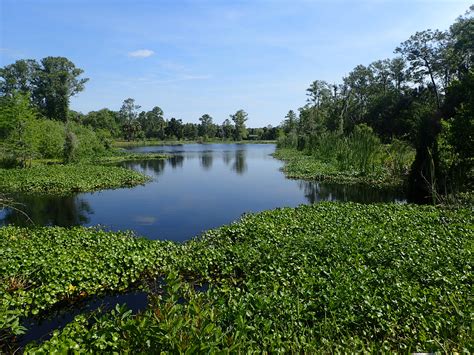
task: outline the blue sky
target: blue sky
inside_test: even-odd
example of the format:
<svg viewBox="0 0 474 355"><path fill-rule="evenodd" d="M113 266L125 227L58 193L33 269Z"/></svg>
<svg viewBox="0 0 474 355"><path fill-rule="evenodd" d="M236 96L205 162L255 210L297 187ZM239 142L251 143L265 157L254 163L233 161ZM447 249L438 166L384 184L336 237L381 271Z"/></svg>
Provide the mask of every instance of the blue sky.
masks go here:
<svg viewBox="0 0 474 355"><path fill-rule="evenodd" d="M124 99L131 97L146 110L159 105L167 118L174 117L195 123L202 114L209 113L218 124L240 108L249 113L248 127L280 124L289 109L295 110L305 104L305 89L316 79L338 82L358 64L368 64L374 60L392 57L394 48L415 32L429 28L447 29L454 20L468 9L473 1L417 1L413 0L321 1L232 1L58 0L0 0L0 66L25 58L40 59L47 56L65 56L85 71L85 76L90 78L85 90L71 99L71 108L83 112L107 107L118 111Z"/></svg>

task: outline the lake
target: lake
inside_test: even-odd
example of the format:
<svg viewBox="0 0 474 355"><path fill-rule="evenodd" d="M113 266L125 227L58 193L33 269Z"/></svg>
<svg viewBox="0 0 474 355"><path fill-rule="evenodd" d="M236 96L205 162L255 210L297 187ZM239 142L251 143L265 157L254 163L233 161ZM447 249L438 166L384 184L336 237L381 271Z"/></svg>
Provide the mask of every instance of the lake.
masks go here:
<svg viewBox="0 0 474 355"><path fill-rule="evenodd" d="M280 170L284 163L271 156L275 149L274 144L187 144L175 146L150 146L129 148L130 152L139 153L153 152L171 154L166 160L145 160L122 163L121 165L144 173L152 177L152 181L142 186L89 193L80 193L65 197L42 195L14 195L15 199L23 204L22 208L36 225L47 225L70 226L78 225L91 226L100 225L109 230L132 230L138 235L153 239L184 241L205 231L235 221L244 213L255 212L282 207L292 207L302 204L310 204L325 200L352 201L366 203L404 201L403 193L385 189L286 179ZM0 224L31 225L24 215L13 210L0 211Z"/></svg>

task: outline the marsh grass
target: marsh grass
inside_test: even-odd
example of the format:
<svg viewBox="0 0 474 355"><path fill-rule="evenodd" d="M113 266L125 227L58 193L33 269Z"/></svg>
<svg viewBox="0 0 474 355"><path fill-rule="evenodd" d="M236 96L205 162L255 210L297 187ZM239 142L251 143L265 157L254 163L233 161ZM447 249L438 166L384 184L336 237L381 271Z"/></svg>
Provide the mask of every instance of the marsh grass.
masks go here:
<svg viewBox="0 0 474 355"><path fill-rule="evenodd" d="M415 154L413 149L406 143L395 139L391 144L384 145L368 126L359 124L349 136L343 136L333 132L325 132L318 136L303 140L305 144L300 151L289 144L289 138L285 137L282 142L279 142L275 157L285 161L286 165L283 169L287 176L291 178L316 179L342 183L359 183L377 186L402 186L403 182L407 175Z"/></svg>

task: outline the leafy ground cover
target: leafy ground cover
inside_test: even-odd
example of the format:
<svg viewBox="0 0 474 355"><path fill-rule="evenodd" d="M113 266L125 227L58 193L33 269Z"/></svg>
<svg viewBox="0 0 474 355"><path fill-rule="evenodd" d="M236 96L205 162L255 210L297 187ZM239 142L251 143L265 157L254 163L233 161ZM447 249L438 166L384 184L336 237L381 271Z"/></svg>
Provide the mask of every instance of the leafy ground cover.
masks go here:
<svg viewBox="0 0 474 355"><path fill-rule="evenodd" d="M27 168L0 169L0 191L7 192L40 193L65 194L75 192L79 192L92 191L109 188L130 187L145 183L150 179L147 176L132 170L120 167L86 164L56 164L54 165L38 165Z"/></svg>
<svg viewBox="0 0 474 355"><path fill-rule="evenodd" d="M13 227L2 227L0 231L0 293L2 294L0 308L0 329L11 328L15 334L22 330L19 321L20 317L38 314L61 302L69 302L94 294L113 291L125 291L140 279L152 275L164 265L166 258L176 246L168 242L153 242L147 239L134 237L129 233L111 233L96 229L80 227L68 229L56 227L46 227L34 229L25 229Z"/></svg>
<svg viewBox="0 0 474 355"><path fill-rule="evenodd" d="M316 180L347 184L364 184L371 185L375 187L401 187L404 181L399 177L393 175L382 169L376 172L364 174L355 170L340 170L333 164L316 159L314 156L305 154L304 152L291 148L278 148L273 155L276 158L284 161L285 165L282 170L288 178Z"/></svg>
<svg viewBox="0 0 474 355"><path fill-rule="evenodd" d="M124 234L108 233L86 228L41 228L32 230L12 227L0 229L1 256L0 261L3 320L7 311L25 314L44 309L65 298L125 288L149 275L161 275L166 277L162 290L149 290L149 309L134 316L122 306L105 315L82 314L46 342L27 346L26 352L66 350L139 352L162 351L265 351L326 352L379 351L420 352L473 351L472 326L473 308L472 285L472 245L474 237L474 219L471 208L459 209L391 204L320 203L316 205L280 209L244 216L239 222L213 230L184 244L144 240ZM210 286L207 290L196 290L190 280Z"/></svg>

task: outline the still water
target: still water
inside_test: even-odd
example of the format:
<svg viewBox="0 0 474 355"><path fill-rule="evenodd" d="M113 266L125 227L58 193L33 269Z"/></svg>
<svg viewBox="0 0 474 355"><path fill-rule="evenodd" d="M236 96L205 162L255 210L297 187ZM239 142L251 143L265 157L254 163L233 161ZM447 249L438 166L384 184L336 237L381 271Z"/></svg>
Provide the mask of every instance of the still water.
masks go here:
<svg viewBox="0 0 474 355"><path fill-rule="evenodd" d="M303 204L310 204L325 200L369 202L403 201L403 194L394 191L307 181L286 179L280 169L284 163L271 157L275 149L275 145L265 144L189 144L177 146L152 146L132 148L132 152L139 153L150 152L171 154L167 160L146 160L122 163L123 166L145 173L153 178L152 182L137 187L76 194L66 197L39 195L34 196L16 195L15 199L23 204L22 208L36 225L55 225L64 226L83 225L87 226L100 225L109 230L133 230L137 234L153 239L184 241L205 231L236 220L244 213ZM0 212L0 224L30 225L23 214L9 210Z"/></svg>

